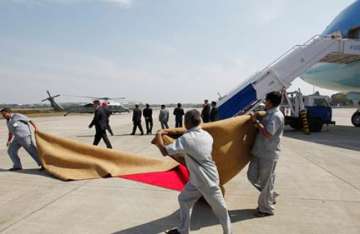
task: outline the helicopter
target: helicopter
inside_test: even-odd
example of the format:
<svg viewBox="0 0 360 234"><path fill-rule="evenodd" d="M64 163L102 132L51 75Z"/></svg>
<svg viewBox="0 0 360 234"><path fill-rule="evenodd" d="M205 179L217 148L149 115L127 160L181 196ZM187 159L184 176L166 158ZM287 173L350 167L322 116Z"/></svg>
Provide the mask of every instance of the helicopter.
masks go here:
<svg viewBox="0 0 360 234"><path fill-rule="evenodd" d="M129 112L129 109L127 108L122 104L118 102L114 101L115 100L126 99L123 97L114 98L106 97L99 97L85 96L63 95L64 96L65 96L90 99L93 101L85 104L73 104L61 105L56 102L55 98L62 96L60 94L54 95L52 96L49 90L47 90L48 97L42 100L42 102L44 102L49 101L52 108L57 112L65 112L63 116L66 116L71 113L93 113L94 111L94 106L93 102L95 101L99 101L100 105L109 108L112 112L113 113L118 113Z"/></svg>

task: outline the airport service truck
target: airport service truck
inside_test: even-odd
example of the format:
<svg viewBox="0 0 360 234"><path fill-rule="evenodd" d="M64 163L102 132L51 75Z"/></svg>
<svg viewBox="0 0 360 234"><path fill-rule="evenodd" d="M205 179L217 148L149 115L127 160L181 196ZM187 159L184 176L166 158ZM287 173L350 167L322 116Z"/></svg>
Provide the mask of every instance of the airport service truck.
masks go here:
<svg viewBox="0 0 360 234"><path fill-rule="evenodd" d="M359 105L359 109L353 114L351 120L352 124L356 127L360 127L360 100L358 104Z"/></svg>
<svg viewBox="0 0 360 234"><path fill-rule="evenodd" d="M298 91L284 93L283 104L282 102L281 109L284 113L285 119L285 124L290 126L295 129L299 130L302 129L306 132L321 132L323 125L336 124L332 119L332 109L329 102L329 97L320 95L317 91L315 94L304 96L299 89Z"/></svg>

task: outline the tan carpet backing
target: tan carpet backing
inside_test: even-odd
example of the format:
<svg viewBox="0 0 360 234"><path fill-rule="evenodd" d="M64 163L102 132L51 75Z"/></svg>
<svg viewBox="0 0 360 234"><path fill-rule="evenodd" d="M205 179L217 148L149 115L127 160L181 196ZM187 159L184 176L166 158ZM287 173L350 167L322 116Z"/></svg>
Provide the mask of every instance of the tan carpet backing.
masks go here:
<svg viewBox="0 0 360 234"><path fill-rule="evenodd" d="M163 157L159 152L159 157L155 158L117 150L110 150L105 148L79 143L75 141L59 137L39 131L36 134L36 140L40 157L47 171L54 176L63 180L76 180L125 175L150 172L165 171L172 169L178 165L176 161L169 157ZM201 125L207 131L214 137L213 156L218 168L222 185L224 184L237 174L248 163L250 155L250 148L253 144L255 132L253 125L249 121L250 117L247 115L238 117ZM184 133L185 129L169 129L170 135L175 138ZM165 142L169 143L174 140L169 137L164 137Z"/></svg>

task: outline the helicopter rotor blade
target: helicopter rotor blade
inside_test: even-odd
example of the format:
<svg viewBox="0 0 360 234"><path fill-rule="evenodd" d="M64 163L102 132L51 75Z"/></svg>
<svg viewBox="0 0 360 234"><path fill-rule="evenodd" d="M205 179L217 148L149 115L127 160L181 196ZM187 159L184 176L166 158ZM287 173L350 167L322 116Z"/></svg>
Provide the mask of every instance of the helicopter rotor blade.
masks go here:
<svg viewBox="0 0 360 234"><path fill-rule="evenodd" d="M89 96L85 96L71 95L64 95L62 96L71 97L83 98L92 99L99 99L99 97Z"/></svg>
<svg viewBox="0 0 360 234"><path fill-rule="evenodd" d="M123 100L127 98L125 97L112 97L108 99L117 100Z"/></svg>
<svg viewBox="0 0 360 234"><path fill-rule="evenodd" d="M122 100L127 98L124 97L102 97L86 96L70 95L62 95L65 96L70 97L85 98L95 100Z"/></svg>

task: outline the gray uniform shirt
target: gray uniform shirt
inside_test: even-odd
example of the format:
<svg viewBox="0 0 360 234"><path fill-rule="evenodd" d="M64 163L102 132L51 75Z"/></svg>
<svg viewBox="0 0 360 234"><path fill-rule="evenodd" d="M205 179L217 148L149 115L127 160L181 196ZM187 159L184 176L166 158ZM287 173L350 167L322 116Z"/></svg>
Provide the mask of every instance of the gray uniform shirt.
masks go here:
<svg viewBox="0 0 360 234"><path fill-rule="evenodd" d="M190 181L194 186L199 187L213 187L219 185L219 177L217 168L214 161L212 159L212 151L213 139L211 135L207 132L198 127L189 130L174 142L166 147L167 153L170 155L182 154L184 156L187 167L190 172Z"/></svg>
<svg viewBox="0 0 360 234"><path fill-rule="evenodd" d="M284 117L281 111L277 108L273 108L267 111L267 114L261 122L267 130L272 136L270 139L265 138L262 134L258 133L256 137L254 145L252 149L252 154L258 158L277 159L279 158L280 144L280 140L283 134L284 128Z"/></svg>
<svg viewBox="0 0 360 234"><path fill-rule="evenodd" d="M18 113L12 113L10 118L11 119L7 120L7 126L10 133L16 138L21 138L29 136L31 136L31 130L29 124L30 119L26 116Z"/></svg>
<svg viewBox="0 0 360 234"><path fill-rule="evenodd" d="M162 122L168 122L169 116L169 111L166 109L161 109L159 115L159 121Z"/></svg>

